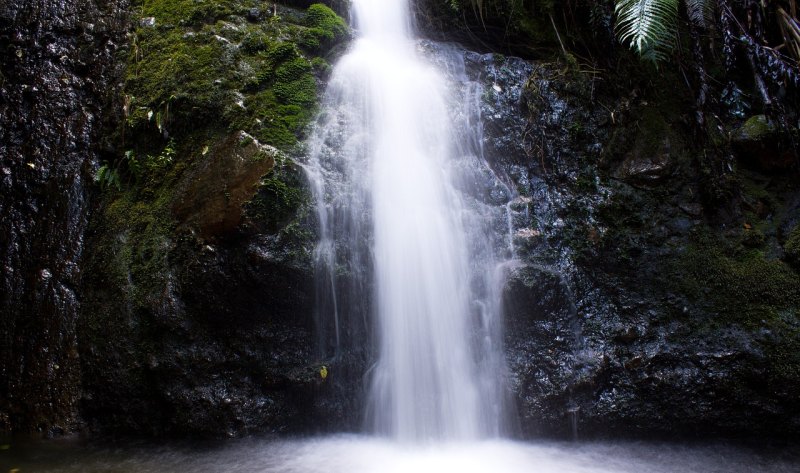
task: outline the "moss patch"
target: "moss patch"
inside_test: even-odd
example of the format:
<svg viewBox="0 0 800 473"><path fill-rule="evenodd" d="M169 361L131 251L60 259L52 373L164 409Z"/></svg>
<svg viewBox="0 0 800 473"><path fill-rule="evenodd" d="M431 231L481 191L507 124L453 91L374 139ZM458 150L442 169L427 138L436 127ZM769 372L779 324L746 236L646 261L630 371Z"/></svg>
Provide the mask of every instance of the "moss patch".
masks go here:
<svg viewBox="0 0 800 473"><path fill-rule="evenodd" d="M708 235L700 235L686 250L675 263L671 265L669 273L673 277L672 284L698 303L704 303L725 322L737 322L747 326L758 326L765 320L773 320L782 313L795 310L800 304L800 276L783 261L766 257L763 252L732 245L721 239Z"/></svg>
<svg viewBox="0 0 800 473"><path fill-rule="evenodd" d="M287 150L304 137L305 127L314 115L319 91L317 75L325 72L326 61L319 56L347 37L348 29L344 21L325 5L313 5L305 11L284 10L287 14L267 15L264 21L250 22L244 17L253 3L244 1L180 0L142 0L133 3L141 18L155 17L155 26L143 21L133 33L129 51L125 90L126 130L122 133L124 142L140 147L142 142L150 143L169 136L179 141L200 134L209 135L242 129L266 143ZM312 46L307 45L309 38L316 38Z"/></svg>
<svg viewBox="0 0 800 473"><path fill-rule="evenodd" d="M307 204L309 193L305 190L301 175L291 163L279 160L274 169L268 174L262 178L261 184L258 194L246 205L245 212L252 222L260 222L267 226L263 230L273 233L287 226L302 205Z"/></svg>
<svg viewBox="0 0 800 473"><path fill-rule="evenodd" d="M138 7L142 17L154 17L157 25L201 25L205 23L211 23L218 19L223 18L241 10L241 6L234 0L142 0L133 2L134 6Z"/></svg>
<svg viewBox="0 0 800 473"><path fill-rule="evenodd" d="M250 9L261 4L244 0L133 0L134 29L128 47L124 91L124 125L116 138L120 155L104 164L105 202L93 223L99 247L94 262L95 270L108 276L114 289L122 291L129 307L154 312L169 282L171 269L180 264L174 250L182 237L205 234L182 231L187 212L178 211L176 189L183 189L182 183L217 160L221 169L230 169L233 163L223 163L227 156L216 152L224 141L241 130L252 136L228 155L235 157L253 147L253 138L287 152L294 149L314 115L320 90L318 76L327 70L327 61L320 55L348 36L347 24L330 9L316 4L305 10L295 10L280 6L276 16L269 9L257 19L247 16ZM279 169L260 179L272 166L273 154L249 153L250 161L239 166L253 171L220 175L211 200L227 214L261 218L268 231L280 231L292 222L307 194L297 173L288 172L291 162L279 162ZM318 39L313 48L303 47L309 36ZM240 221L231 217L231 224L220 225L228 231ZM244 184L238 182L240 174L248 176ZM238 206L232 211L224 205ZM204 200L201 208L211 206ZM194 224L201 229L210 225ZM254 202L245 204L255 194Z"/></svg>
<svg viewBox="0 0 800 473"><path fill-rule="evenodd" d="M344 39L348 33L348 28L346 24L333 10L322 4L313 4L308 8L306 20L307 30L303 32L300 38L300 44L310 51L316 51L330 46Z"/></svg>

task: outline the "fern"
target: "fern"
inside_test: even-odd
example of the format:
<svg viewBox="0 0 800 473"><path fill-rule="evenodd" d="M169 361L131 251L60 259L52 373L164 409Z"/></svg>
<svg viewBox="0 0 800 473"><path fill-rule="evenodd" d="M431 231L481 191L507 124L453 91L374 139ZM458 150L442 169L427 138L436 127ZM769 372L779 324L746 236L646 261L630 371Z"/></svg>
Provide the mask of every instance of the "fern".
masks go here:
<svg viewBox="0 0 800 473"><path fill-rule="evenodd" d="M665 60L668 52L676 45L676 35L679 0L617 0L615 10L617 15L616 30L620 42L627 44L644 58L656 61Z"/></svg>
<svg viewBox="0 0 800 473"><path fill-rule="evenodd" d="M119 174L116 168L112 168L106 163L101 166L98 170L95 177L95 181L100 184L101 188L105 189L110 187L114 187L118 190L121 190L121 184Z"/></svg>
<svg viewBox="0 0 800 473"><path fill-rule="evenodd" d="M692 23L704 29L711 28L714 22L715 8L716 2L713 0L686 0L686 4L687 16Z"/></svg>

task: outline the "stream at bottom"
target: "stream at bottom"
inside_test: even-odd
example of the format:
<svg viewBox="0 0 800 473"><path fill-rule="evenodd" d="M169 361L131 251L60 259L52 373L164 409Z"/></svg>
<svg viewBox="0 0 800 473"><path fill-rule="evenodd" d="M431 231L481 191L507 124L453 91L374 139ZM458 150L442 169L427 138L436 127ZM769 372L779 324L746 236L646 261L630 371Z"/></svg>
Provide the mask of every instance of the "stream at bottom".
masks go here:
<svg viewBox="0 0 800 473"><path fill-rule="evenodd" d="M243 473L548 473L723 473L756 472L771 473L800 471L800 448L765 448L742 447L724 443L688 444L637 442L545 442L531 443L502 440L410 446L370 437L343 435L299 440L272 440L244 439L217 444L156 446L90 446L74 440L5 444L0 451L0 473Z"/></svg>

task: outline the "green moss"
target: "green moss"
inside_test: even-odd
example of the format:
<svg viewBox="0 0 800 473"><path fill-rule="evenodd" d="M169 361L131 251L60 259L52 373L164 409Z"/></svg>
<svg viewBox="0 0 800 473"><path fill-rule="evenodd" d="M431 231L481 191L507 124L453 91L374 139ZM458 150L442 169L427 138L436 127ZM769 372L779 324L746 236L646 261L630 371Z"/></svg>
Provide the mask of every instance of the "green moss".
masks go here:
<svg viewBox="0 0 800 473"><path fill-rule="evenodd" d="M193 125L204 118L218 115L221 105L230 99L228 74L234 65L232 59L226 55L221 42L207 34L186 36L182 30L176 29L166 32L155 30L138 30L136 45L132 51L124 90L130 101L128 124L134 131L157 127L168 129L175 128L179 131Z"/></svg>
<svg viewBox="0 0 800 473"><path fill-rule="evenodd" d="M800 317L800 312L782 314L770 327L777 338L776 343L767 344L766 355L770 361L770 371L769 376L770 380L783 384L788 380L793 386L800 382L800 333L796 322Z"/></svg>
<svg viewBox="0 0 800 473"><path fill-rule="evenodd" d="M329 8L322 4L313 4L308 9L307 14L304 24L305 28L296 29L296 39L297 43L303 50L314 53L320 52L323 50L341 42L348 36L349 29L344 20Z"/></svg>
<svg viewBox="0 0 800 473"><path fill-rule="evenodd" d="M789 233L784 244L784 250L789 260L796 263L800 262L800 224L799 224L794 226L794 227Z"/></svg>
<svg viewBox="0 0 800 473"><path fill-rule="evenodd" d="M259 30L255 30L247 33L242 40L240 46L241 50L247 54L253 55L263 51L268 50L271 44L271 39L267 34Z"/></svg>
<svg viewBox="0 0 800 473"><path fill-rule="evenodd" d="M792 310L800 304L800 276L783 261L767 258L761 251L728 245L724 241L709 235L702 235L674 262L668 267L669 283L696 302L706 305L722 319L747 324L758 324L765 319L772 319L783 311Z"/></svg>
<svg viewBox="0 0 800 473"><path fill-rule="evenodd" d="M287 42L281 42L270 48L266 55L271 64L276 65L294 58L298 56L298 52L294 44Z"/></svg>
<svg viewBox="0 0 800 473"><path fill-rule="evenodd" d="M102 233L116 237L100 240L105 247L98 248L94 253L111 256L105 263L109 266L102 269L114 279L108 282L115 287L123 288L129 301L133 302L135 308L149 309L156 301L152 298L161 293L169 275L168 258L174 226L169 207L171 196L169 185L155 191L153 199L143 200L140 192L129 190L120 194L105 207L99 225Z"/></svg>
<svg viewBox="0 0 800 473"><path fill-rule="evenodd" d="M307 201L308 195L303 186L302 179L295 169L285 163L279 163L271 172L263 178L257 196L247 205L246 212L251 220L265 224L269 231L275 231L286 226L296 214L301 205Z"/></svg>
<svg viewBox="0 0 800 473"><path fill-rule="evenodd" d="M325 60L298 47L298 40L309 34L318 40L320 47L313 52L322 54L324 47L346 38L348 31L345 22L324 5L312 5L305 13L287 14L259 23L245 22L243 16L254 4L235 0L134 0L134 25L140 18L155 17L155 26L140 26L132 33L124 88L126 117L125 129L120 133L120 156L105 167L118 173L120 186L106 186L106 204L97 218L100 233L115 236L102 241L108 246L100 250L117 287L126 288L136 307L155 307L152 298L163 292L169 272L168 262L177 226L172 214L173 192L185 169L205 156L210 144L234 130L245 130L260 141L286 150L296 145L315 112L319 92L315 75L328 67ZM302 181L285 166L267 176L250 209L277 231L289 223L306 197ZM266 159L261 154L252 159Z"/></svg>
<svg viewBox="0 0 800 473"><path fill-rule="evenodd" d="M765 115L756 115L747 120L738 131L738 138L742 140L751 141L756 141L767 137L775 132L775 127Z"/></svg>
<svg viewBox="0 0 800 473"><path fill-rule="evenodd" d="M177 0L142 0L136 4L138 14L156 17L156 27L141 26L135 30L130 48L125 87L127 128L121 134L137 156L156 153L164 144L164 136L170 136L180 144L191 136L217 134L242 129L264 142L286 150L294 146L304 135L308 122L313 118L319 92L315 75L327 73L327 63L315 54L324 52L324 47L346 37L348 30L344 21L325 5L313 5L304 13L282 15L260 23L246 23L242 16L252 5L237 1ZM305 55L298 46L310 34L319 40L319 47ZM116 169L115 163L108 163L110 169Z"/></svg>
<svg viewBox="0 0 800 473"><path fill-rule="evenodd" d="M307 25L313 29L321 38L331 42L339 41L345 38L349 30L347 25L342 18L327 6L318 3L310 6L307 11Z"/></svg>
<svg viewBox="0 0 800 473"><path fill-rule="evenodd" d="M232 0L134 0L133 4L134 8L138 7L142 17L155 17L157 25L163 24L170 25L197 25L205 23L212 23L218 19L228 16L237 11L235 7L236 3Z"/></svg>

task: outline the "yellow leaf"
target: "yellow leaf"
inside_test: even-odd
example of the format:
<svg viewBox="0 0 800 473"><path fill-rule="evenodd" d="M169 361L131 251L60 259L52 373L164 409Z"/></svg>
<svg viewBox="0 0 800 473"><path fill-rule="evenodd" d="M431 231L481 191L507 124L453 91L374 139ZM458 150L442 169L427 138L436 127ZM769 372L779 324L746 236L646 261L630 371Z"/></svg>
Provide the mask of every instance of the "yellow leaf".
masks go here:
<svg viewBox="0 0 800 473"><path fill-rule="evenodd" d="M327 378L328 372L328 371L327 367L323 365L320 369L319 372L320 375L323 380Z"/></svg>

